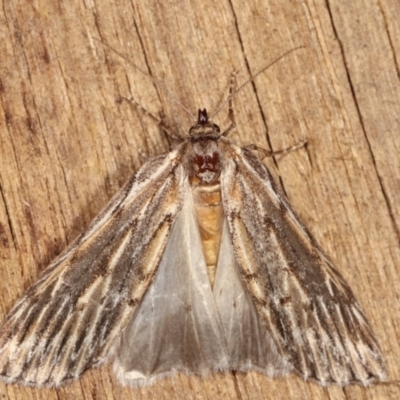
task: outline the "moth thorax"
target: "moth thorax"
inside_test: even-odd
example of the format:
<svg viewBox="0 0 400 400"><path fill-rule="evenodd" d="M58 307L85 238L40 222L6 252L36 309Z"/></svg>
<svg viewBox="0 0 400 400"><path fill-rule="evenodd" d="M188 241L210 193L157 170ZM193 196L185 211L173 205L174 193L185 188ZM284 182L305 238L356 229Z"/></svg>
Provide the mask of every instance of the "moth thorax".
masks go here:
<svg viewBox="0 0 400 400"><path fill-rule="evenodd" d="M222 232L223 222L223 211L221 201L221 194L220 185L219 182L212 185L192 184L192 190L197 221L199 229L207 266L207 270L211 285L213 286L218 258Z"/></svg>
<svg viewBox="0 0 400 400"><path fill-rule="evenodd" d="M203 184L211 184L217 181L219 177L221 169L219 148L216 140L205 138L193 143L192 175L196 176Z"/></svg>

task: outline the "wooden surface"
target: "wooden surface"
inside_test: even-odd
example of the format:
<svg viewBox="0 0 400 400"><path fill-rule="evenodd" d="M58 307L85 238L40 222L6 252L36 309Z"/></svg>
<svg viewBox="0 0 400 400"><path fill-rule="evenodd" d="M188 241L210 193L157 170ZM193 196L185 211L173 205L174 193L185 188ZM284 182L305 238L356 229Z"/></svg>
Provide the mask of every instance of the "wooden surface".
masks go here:
<svg viewBox="0 0 400 400"><path fill-rule="evenodd" d="M389 372L388 383L365 388L355 386L322 388L293 376L271 379L259 374L216 374L205 379L180 375L160 381L150 388L122 388L108 366L86 373L81 380L57 389L41 390L0 383L1 399L343 399L400 399L399 377L400 363L399 338L400 198L400 69L400 3L396 0L371 0L288 1L268 0L251 1L93 0L60 2L56 0L1 0L0 19L0 319L51 260L84 229L124 182L146 159L169 149L164 134L152 120L120 98L132 96L154 115L163 116L169 125L184 135L193 121L140 73L92 38L99 38L113 45L166 85L194 115L201 106L213 111L226 92L229 76L233 69L241 69L240 82L291 47L304 43L307 49L291 54L257 78L234 99L238 127L230 136L242 145L253 143L278 150L306 138L309 145L278 160L265 160L275 176L279 175L290 202L352 287L372 325L385 354ZM228 126L226 106L213 120L222 127Z"/></svg>

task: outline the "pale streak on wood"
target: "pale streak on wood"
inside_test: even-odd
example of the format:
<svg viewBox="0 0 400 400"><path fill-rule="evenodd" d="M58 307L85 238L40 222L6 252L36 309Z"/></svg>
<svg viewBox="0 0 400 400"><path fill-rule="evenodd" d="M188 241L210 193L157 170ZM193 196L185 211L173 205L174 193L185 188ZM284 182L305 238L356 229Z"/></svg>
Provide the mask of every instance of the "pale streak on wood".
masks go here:
<svg viewBox="0 0 400 400"><path fill-rule="evenodd" d="M83 229L130 175L143 161L139 154L153 156L167 149L166 142L153 122L125 103L115 103L119 96L133 95L137 101L154 113L164 112L170 124L185 134L192 121L130 66L92 42L88 35L105 39L119 50L125 50L140 65L151 70L194 114L198 107L215 108L232 70L245 66L244 55L253 72L294 44L304 43L308 50L281 62L256 80L257 98L249 85L235 100L237 130L231 134L243 145L254 143L267 147L265 132L268 125L268 141L275 150L289 146L304 137L309 140L308 159L302 151L278 161L279 172L292 205L349 282L372 324L387 358L390 380L399 379L399 305L395 294L400 292L398 273L400 204L399 200L400 96L398 86L400 38L399 1L371 2L342 0L290 2L260 0L252 2L213 2L209 0L186 2L135 1L122 0L113 4L104 0L64 4L48 0L30 3L11 0L3 4L1 17L0 78L0 277L1 309L3 315L54 256ZM79 381L58 390L39 390L1 384L0 395L6 399L128 398L157 399L169 398L316 399L368 397L379 399L400 397L400 388L390 384L364 388L357 387L324 389L293 377L272 380L256 373L215 375L205 379L179 376L142 389L124 388L103 368L88 373ZM224 109L214 121L221 125L227 124Z"/></svg>

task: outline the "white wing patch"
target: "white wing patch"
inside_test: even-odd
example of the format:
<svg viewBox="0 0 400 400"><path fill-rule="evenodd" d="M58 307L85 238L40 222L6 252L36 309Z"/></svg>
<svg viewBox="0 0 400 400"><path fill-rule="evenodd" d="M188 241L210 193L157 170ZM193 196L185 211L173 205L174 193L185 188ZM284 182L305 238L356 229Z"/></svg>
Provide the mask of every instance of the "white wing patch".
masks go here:
<svg viewBox="0 0 400 400"><path fill-rule="evenodd" d="M231 239L226 221L225 219L214 288L214 298L221 321L229 355L229 369L243 371L250 369L256 369L272 376L289 372L289 366L279 354L275 345L263 322L259 316L249 292L245 287L239 274Z"/></svg>
<svg viewBox="0 0 400 400"><path fill-rule="evenodd" d="M124 333L114 366L116 374L126 384L130 379L138 377L143 380L134 383L147 384L158 378L175 371L203 374L213 369L223 369L229 366L219 319L214 302L210 283L207 275L206 266L195 216L192 197L189 189L182 208L171 231L168 243L160 263L156 277L127 327Z"/></svg>
<svg viewBox="0 0 400 400"><path fill-rule="evenodd" d="M186 199L173 227L156 276L146 295L124 332L114 365L114 370L119 379L125 384L136 385L147 385L160 378L178 371L190 374L204 375L217 370L238 370L245 371L251 368L261 370L271 375L288 370L288 365L283 361L259 317L249 294L244 288L237 271L232 245L226 223L224 227L215 283L212 290L208 275L199 232L195 217L192 195L188 187Z"/></svg>

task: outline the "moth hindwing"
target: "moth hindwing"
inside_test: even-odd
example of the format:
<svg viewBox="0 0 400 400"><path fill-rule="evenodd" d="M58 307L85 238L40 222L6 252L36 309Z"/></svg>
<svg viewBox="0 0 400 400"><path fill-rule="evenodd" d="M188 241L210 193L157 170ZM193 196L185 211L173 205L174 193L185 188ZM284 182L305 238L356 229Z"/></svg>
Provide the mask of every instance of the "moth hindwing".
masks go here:
<svg viewBox="0 0 400 400"><path fill-rule="evenodd" d="M148 161L127 183L78 239L49 266L10 311L0 328L0 375L8 382L39 386L57 386L68 380L76 379L86 370L110 360L122 384L150 384L155 380L178 371L202 375L217 370L245 371L255 369L271 376L293 372L322 384L368 383L385 379L385 368L380 349L366 320L348 285L317 246L289 206L286 199L278 193L268 170L250 150L238 147L224 136L203 110L185 140L175 150Z"/></svg>

